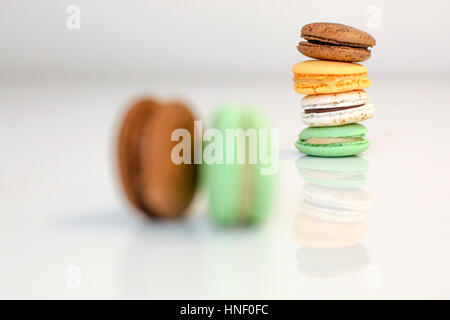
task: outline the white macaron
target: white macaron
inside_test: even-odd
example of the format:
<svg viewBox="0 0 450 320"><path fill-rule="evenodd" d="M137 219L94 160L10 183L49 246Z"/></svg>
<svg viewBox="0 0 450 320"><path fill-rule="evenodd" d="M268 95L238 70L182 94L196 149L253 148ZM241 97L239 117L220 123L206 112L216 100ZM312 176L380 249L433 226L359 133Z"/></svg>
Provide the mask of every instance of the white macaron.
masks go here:
<svg viewBox="0 0 450 320"><path fill-rule="evenodd" d="M354 90L349 92L330 94L318 94L305 96L301 101L302 109L302 113L301 117L303 122L309 126L336 126L359 122L369 119L374 115L375 111L374 107L369 101L369 96L364 90Z"/></svg>

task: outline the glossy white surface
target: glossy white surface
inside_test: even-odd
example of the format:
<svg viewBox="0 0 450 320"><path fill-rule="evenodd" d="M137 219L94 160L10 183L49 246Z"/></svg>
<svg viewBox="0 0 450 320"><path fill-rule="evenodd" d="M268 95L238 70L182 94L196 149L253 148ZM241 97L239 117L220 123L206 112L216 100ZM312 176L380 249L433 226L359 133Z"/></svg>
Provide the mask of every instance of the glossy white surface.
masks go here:
<svg viewBox="0 0 450 320"><path fill-rule="evenodd" d="M314 278L302 273L299 267L298 253L301 245L294 241L294 219L300 210L301 187L305 182L294 165L300 155L292 146L302 126L300 122L300 96L295 93L290 82L279 84L196 85L192 84L142 85L53 85L43 84L3 85L0 90L1 119L0 138L2 168L0 172L0 298L278 298L299 299L322 298L450 298L450 219L448 202L450 193L449 107L446 101L450 83L396 83L373 78L375 85L368 89L376 109L376 116L366 123L372 145L362 156L370 165L363 189L370 193L372 200L366 217L367 231L362 242L370 259L368 266L361 270L341 277ZM207 217L207 207L200 193L188 219L178 223L145 223L134 215L123 200L115 175L114 144L117 125L126 105L138 94L147 92L161 95L187 97L202 119L209 120L217 101L228 99L262 105L280 131L281 167L277 202L269 221L256 230L222 230L211 225ZM74 278L80 270L80 287L73 289Z"/></svg>

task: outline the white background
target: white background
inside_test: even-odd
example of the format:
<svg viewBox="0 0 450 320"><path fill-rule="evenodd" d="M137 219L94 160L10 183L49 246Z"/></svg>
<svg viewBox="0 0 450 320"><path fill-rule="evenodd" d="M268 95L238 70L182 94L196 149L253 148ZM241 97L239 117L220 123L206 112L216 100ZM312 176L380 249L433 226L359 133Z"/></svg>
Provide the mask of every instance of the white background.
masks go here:
<svg viewBox="0 0 450 320"><path fill-rule="evenodd" d="M68 1L2 1L0 15L0 148L1 152L0 191L0 298L296 298L450 298L448 197L450 188L449 110L448 99L450 64L448 2L430 1L422 3L385 1L315 2L286 1L280 2L258 1L77 1L81 9L81 30L69 31L66 27ZM277 202L267 223L255 230L220 230L210 223L204 192L200 192L185 222L167 224L141 221L130 209L124 200L116 179L115 146L118 125L125 109L133 99L142 94L154 94L161 97L181 97L190 104L200 118L209 122L218 103L224 99L259 105L280 131L281 163ZM301 155L292 147L303 126L300 121L299 95L292 89L291 66L305 58L296 51L301 25L316 21L340 22L370 31L378 41L371 59L365 62L374 85L367 89L376 108L376 116L366 124L372 147L362 155L370 164L364 187L374 198L366 218L368 228L363 243L370 257L370 267L343 277L322 279L311 278L300 271L296 254L300 245L293 240L295 216L299 213L300 189L304 182L293 163ZM374 2L381 9L381 30L368 30L366 7ZM81 279L79 290L70 290L70 266L80 267ZM375 271L378 286L371 285Z"/></svg>
<svg viewBox="0 0 450 320"><path fill-rule="evenodd" d="M450 46L448 34L450 23L448 16L450 5L448 1L320 1L270 1L266 0L222 1L189 0L147 1L139 0L121 1L82 0L76 1L48 1L3 0L0 15L0 36L2 43L0 66L0 78L8 81L12 79L29 79L100 80L121 81L133 79L146 81L161 80L171 81L180 80L209 82L224 81L286 81L290 76L290 67L301 58L295 47L299 39L301 26L310 22L339 22L367 30L368 15L367 11L368 5L377 5L381 11L381 30L370 30L377 41L375 57L365 63L374 77L400 75L421 79L436 75L447 77L450 71ZM72 3L81 7L81 31L69 32L66 27L66 9Z"/></svg>

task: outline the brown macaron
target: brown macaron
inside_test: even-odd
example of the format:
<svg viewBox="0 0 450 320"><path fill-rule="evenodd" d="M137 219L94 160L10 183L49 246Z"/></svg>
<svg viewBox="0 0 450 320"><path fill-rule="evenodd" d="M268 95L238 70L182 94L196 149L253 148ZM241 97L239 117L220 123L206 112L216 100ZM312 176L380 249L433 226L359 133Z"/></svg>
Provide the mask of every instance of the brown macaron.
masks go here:
<svg viewBox="0 0 450 320"><path fill-rule="evenodd" d="M367 60L371 56L371 52L369 48L376 45L375 39L369 34L361 30L341 24L331 23L312 23L304 26L301 31L301 37L307 40L300 42L297 48L301 53L309 57L317 59L331 60L349 62L359 62Z"/></svg>
<svg viewBox="0 0 450 320"><path fill-rule="evenodd" d="M148 216L158 218L175 218L180 216L184 213L194 196L197 184L197 166L193 164L194 117L189 108L180 102L175 101L169 102L162 102L151 99L142 99L130 107L121 126L118 143L118 165L123 188L128 199L135 207ZM172 131L179 128L187 129L191 136L191 164L175 164L171 159L172 148L180 142L171 140Z"/></svg>

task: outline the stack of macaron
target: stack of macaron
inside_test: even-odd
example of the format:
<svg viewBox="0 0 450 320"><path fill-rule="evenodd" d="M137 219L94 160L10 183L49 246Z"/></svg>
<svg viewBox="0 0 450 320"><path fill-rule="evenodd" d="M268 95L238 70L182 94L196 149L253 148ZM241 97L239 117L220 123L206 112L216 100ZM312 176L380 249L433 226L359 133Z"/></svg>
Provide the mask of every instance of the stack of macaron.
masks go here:
<svg viewBox="0 0 450 320"><path fill-rule="evenodd" d="M304 61L296 64L293 68L294 78L294 87L296 92L307 95L301 100L302 110L301 120L309 127L301 132L295 146L301 152L312 156L335 157L355 155L364 151L369 147L369 143L365 136L367 129L362 125L357 123L371 118L374 114L374 108L369 99L369 95L363 90L371 85L366 67L358 63L366 60L371 56L370 48L374 46L376 42L372 36L365 32L345 25L332 23L314 23L303 26L300 36L307 41L301 41L297 47L300 52L306 56L317 60Z"/></svg>

